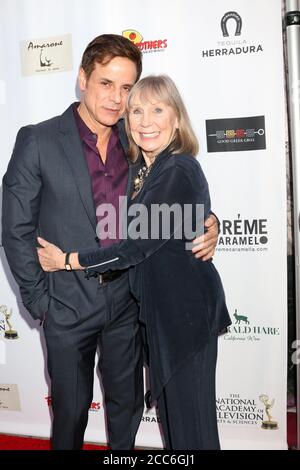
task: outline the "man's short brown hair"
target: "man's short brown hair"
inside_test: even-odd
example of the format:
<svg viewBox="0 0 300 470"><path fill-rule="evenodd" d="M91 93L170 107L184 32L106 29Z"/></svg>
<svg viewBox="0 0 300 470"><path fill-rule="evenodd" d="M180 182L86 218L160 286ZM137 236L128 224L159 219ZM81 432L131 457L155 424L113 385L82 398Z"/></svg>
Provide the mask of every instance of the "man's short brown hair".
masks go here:
<svg viewBox="0 0 300 470"><path fill-rule="evenodd" d="M83 54L82 59L81 66L84 71L87 78L88 79L93 71L96 63L103 65L107 64L115 57L123 57L128 59L135 63L137 71L137 77L136 81L139 79L142 71L142 52L130 40L120 35L112 34L102 34L91 41L86 48Z"/></svg>

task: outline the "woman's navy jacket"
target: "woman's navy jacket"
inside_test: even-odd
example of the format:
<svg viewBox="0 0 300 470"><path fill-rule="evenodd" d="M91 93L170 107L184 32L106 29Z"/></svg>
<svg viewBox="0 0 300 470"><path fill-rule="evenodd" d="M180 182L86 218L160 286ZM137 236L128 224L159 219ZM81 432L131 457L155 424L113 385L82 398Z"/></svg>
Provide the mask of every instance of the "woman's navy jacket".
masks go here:
<svg viewBox="0 0 300 470"><path fill-rule="evenodd" d="M183 226L190 224L195 228L200 216L196 205L204 205L203 222L210 213L210 199L208 185L199 163L195 158L189 155L172 155L166 149L157 158L141 190L130 203L130 212L127 238L111 247L88 250L79 254L79 263L86 268L88 276L110 270L118 270L130 267L130 287L140 306L140 318L146 325L149 354L150 386L153 399L157 399L166 383L180 365L198 351L201 347L212 335L216 335L231 323L219 274L211 261L202 261L195 258L190 249L187 249L187 243L192 237L186 237L181 234ZM159 228L151 210L162 204L166 204L165 209L176 203L178 211L182 210L183 217L171 217L170 235L162 232L168 228L168 224L160 224ZM148 237L135 239L141 217L137 210L135 217L135 204L143 204L143 219L148 225ZM151 231L156 234L151 239Z"/></svg>

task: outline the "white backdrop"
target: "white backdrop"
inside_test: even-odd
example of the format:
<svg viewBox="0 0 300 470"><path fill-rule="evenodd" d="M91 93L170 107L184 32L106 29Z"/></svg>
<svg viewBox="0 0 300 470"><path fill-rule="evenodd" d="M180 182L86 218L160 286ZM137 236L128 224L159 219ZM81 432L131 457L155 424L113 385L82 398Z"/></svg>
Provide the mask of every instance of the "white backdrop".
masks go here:
<svg viewBox="0 0 300 470"><path fill-rule="evenodd" d="M220 218L222 231L215 261L222 275L233 324L229 331L219 342L217 405L222 449L286 449L286 332L287 328L286 273L286 224L284 87L280 0L151 0L126 0L51 0L0 0L0 108L1 148L0 171L4 175L18 128L62 113L78 96L76 77L83 49L91 39L102 33L130 34L133 30L140 41L144 56L144 75L151 73L167 73L175 80L183 95L201 146L199 158L210 184L212 207ZM4 336L8 326L0 311L0 432L42 436L49 436L51 424L51 402L45 362L46 356L42 332L21 305L16 286L11 276L1 248L2 268L0 272L2 311L13 312L9 321L20 336L10 341ZM106 442L101 390L97 378L87 432L86 441ZM155 410L144 414L136 445L162 447ZM260 395L267 395L272 418L278 425L275 430L263 429L261 424L268 419ZM229 33L220 27L222 17ZM238 23L241 27L241 34L235 36ZM235 12L225 23L227 12ZM37 45L49 44L42 51Z"/></svg>

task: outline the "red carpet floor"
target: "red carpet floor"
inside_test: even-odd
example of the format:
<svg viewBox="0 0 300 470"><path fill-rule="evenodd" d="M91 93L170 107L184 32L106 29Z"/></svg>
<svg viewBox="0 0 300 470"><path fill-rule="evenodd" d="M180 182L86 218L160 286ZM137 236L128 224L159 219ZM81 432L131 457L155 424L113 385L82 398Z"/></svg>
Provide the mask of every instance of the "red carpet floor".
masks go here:
<svg viewBox="0 0 300 470"><path fill-rule="evenodd" d="M46 439L41 439L25 437L0 434L0 450L50 450L50 441ZM288 413L287 416L288 442L289 448L295 448L297 440L296 433L296 413ZM90 444L85 444L84 450L108 450L108 447L98 445Z"/></svg>
<svg viewBox="0 0 300 470"><path fill-rule="evenodd" d="M287 413L287 437L288 445L290 449L296 448L297 442L297 417L296 413Z"/></svg>
<svg viewBox="0 0 300 470"><path fill-rule="evenodd" d="M50 450L50 441L47 439L42 439L27 437L16 436L0 434L0 450ZM84 444L84 450L108 450L108 447L98 445L90 444Z"/></svg>

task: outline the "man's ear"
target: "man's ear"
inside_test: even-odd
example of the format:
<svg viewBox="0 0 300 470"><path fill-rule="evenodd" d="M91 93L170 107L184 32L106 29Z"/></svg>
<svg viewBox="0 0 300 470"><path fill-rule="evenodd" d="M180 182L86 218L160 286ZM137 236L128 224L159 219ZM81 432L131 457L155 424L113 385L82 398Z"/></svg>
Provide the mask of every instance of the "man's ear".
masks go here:
<svg viewBox="0 0 300 470"><path fill-rule="evenodd" d="M85 72L81 66L79 72L78 77L78 81L79 87L81 92L84 92L86 90L86 86L87 80Z"/></svg>

